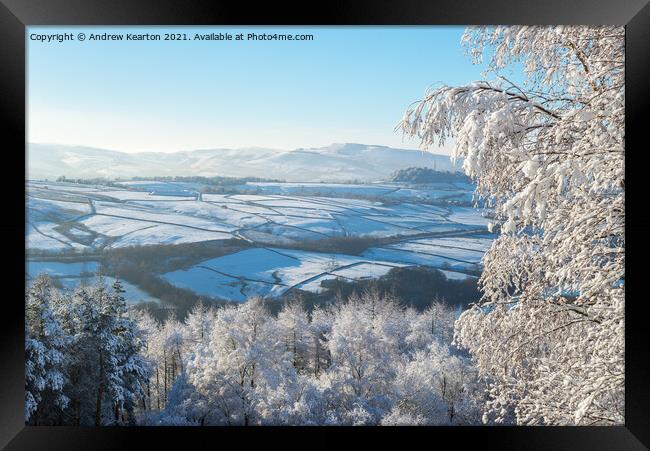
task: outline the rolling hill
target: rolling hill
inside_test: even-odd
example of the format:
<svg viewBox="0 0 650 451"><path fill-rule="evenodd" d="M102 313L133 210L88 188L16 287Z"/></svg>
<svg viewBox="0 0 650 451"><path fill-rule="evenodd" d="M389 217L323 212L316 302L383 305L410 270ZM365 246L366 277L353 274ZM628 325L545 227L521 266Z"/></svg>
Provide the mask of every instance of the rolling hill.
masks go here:
<svg viewBox="0 0 650 451"><path fill-rule="evenodd" d="M140 176L187 176L192 175L209 176L252 177L279 179L293 182L322 181L334 182L355 180L362 181L372 181L385 180L397 170L412 167L423 167L434 168L439 171L455 171L460 169L460 164L453 165L448 156L434 154L417 150L399 149L382 146L347 143L335 144L320 148L303 148L287 151L259 148L225 149L208 149L165 153L153 152L127 153L90 147L29 143L27 154L27 179L54 179L62 175L68 178L84 178L105 177L110 179Z"/></svg>

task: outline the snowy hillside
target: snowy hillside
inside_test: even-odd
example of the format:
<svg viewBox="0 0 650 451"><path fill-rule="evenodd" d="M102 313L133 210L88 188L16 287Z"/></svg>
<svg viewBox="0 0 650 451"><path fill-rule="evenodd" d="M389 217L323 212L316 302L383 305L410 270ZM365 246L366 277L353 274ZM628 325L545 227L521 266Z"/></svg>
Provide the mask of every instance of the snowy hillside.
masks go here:
<svg viewBox="0 0 650 451"><path fill-rule="evenodd" d="M279 297L293 290L316 293L324 292L323 282L342 279L348 281L382 277L394 268L423 266L443 270L447 279L462 280L475 277L480 272L481 258L495 237L487 233L488 220L481 210L461 205L471 200L472 185L445 183L414 187L402 184L258 183L242 186L247 192L253 188L256 194L199 193L192 182L139 181L123 182L115 186L89 185L66 182L27 182L26 246L30 255L26 278L33 280L44 271L65 288L73 287L83 279L94 276L104 253L126 250L129 262L138 248L175 245L169 261L183 257L189 243L202 243L222 250L187 263L152 270L157 280L202 296L242 302L251 296ZM131 302L154 299L153 293L147 294L141 279L124 286L129 292ZM326 245L336 239L347 245L334 249ZM354 243L364 245L355 252Z"/></svg>
<svg viewBox="0 0 650 451"><path fill-rule="evenodd" d="M460 169L459 165L454 166L448 156L432 154L418 150L409 150L360 144L334 144L322 148L298 149L287 151L260 148L195 150L170 153L145 152L139 153L127 153L86 147L31 143L28 148L28 177L32 179L48 178L52 179L64 175L69 178L118 177L184 175L245 177L262 177L296 182L317 181L348 181L352 180L369 181L384 180L397 170L412 167L428 167L443 171L454 171Z"/></svg>

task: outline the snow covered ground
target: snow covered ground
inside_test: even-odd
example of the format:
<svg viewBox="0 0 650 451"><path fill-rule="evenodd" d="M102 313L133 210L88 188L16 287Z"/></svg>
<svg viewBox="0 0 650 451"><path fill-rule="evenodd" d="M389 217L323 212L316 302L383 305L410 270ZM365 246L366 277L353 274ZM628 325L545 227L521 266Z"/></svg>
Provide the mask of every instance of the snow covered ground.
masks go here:
<svg viewBox="0 0 650 451"><path fill-rule="evenodd" d="M427 232L431 233L470 230L486 227L488 220L476 209L457 206L440 206L413 202L413 191L426 193L428 189L402 188L397 184L378 185L269 183L250 184L270 192L266 194L198 195L197 183L136 182L122 182L124 188L88 186L65 183L49 183L29 182L27 202L29 226L26 231L29 250L48 252L72 252L87 249L101 249L105 246L112 247L172 244L229 239L238 236L254 237L258 234L276 236L277 240L263 240L263 244L293 240L315 240L331 237L385 237L418 235ZM329 196L393 193L409 190L409 201L383 203L375 200ZM64 223L76 223L79 228L63 235L56 227ZM299 196L300 190L308 190L312 195Z"/></svg>
<svg viewBox="0 0 650 451"><path fill-rule="evenodd" d="M338 277L349 279L375 278L386 274L392 267L422 265L442 269L449 279L469 278L479 267L482 255L490 246L493 236L487 233L488 220L482 211L448 202L428 203L432 199L449 198L456 201L471 196L471 185L442 183L424 187L395 183L347 184L325 183L247 183L241 194L200 194L201 187L198 183L133 181L113 186L85 185L63 182L27 182L27 203L26 246L32 260L41 255L70 257L83 252L91 254L112 248L208 242L237 239L253 244L254 248L213 259L159 276L174 285L204 295L240 301L251 295L276 296L293 289L319 291L321 281ZM366 237L381 241L358 256L296 250L306 241L312 242L332 238L353 238ZM70 285L78 278L78 274L59 273L61 268L50 262L35 262L33 268L41 268ZM144 299L135 287L129 287L130 293Z"/></svg>
<svg viewBox="0 0 650 451"><path fill-rule="evenodd" d="M418 265L436 268L466 271L475 271L479 267L474 263L464 261L460 261L444 255L428 253L417 253L407 249L376 247L378 248L372 248L363 253L362 257L372 260L379 260L410 265Z"/></svg>
<svg viewBox="0 0 650 451"><path fill-rule="evenodd" d="M46 261L28 261L26 264L26 278L28 282L40 274L46 274L59 283L63 290L73 290L79 285L92 285L98 280L97 275L100 265L98 261L82 261L68 262ZM124 280L119 280L125 292L124 296L128 303L135 304L141 302L160 302L157 298L153 297L136 286ZM104 275L103 278L106 286L111 286L117 279L113 277Z"/></svg>
<svg viewBox="0 0 650 451"><path fill-rule="evenodd" d="M229 255L204 261L188 269L175 271L162 275L163 278L174 285L192 290L200 294L227 299L242 300L250 296L278 296L293 288L312 291L319 291L320 285L314 282L337 277L354 278L377 277L386 273L393 267L406 266L389 262L367 261L362 258L343 254L332 254L275 248L255 248Z"/></svg>
<svg viewBox="0 0 650 451"><path fill-rule="evenodd" d="M95 261L84 261L65 263L67 262L45 261L28 261L26 265L26 273L28 278L36 277L38 274L43 273L53 277L80 277L81 273L95 274L99 268L99 263Z"/></svg>

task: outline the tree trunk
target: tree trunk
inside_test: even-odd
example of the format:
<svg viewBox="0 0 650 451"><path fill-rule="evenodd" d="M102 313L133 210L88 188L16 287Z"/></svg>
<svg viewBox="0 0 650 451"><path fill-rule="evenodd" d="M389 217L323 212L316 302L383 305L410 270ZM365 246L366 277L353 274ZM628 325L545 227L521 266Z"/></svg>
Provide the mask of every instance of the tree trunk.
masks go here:
<svg viewBox="0 0 650 451"><path fill-rule="evenodd" d="M318 338L316 338L316 344L315 342L316 350L315 375L317 377L319 376L320 370L320 346Z"/></svg>
<svg viewBox="0 0 650 451"><path fill-rule="evenodd" d="M80 424L80 404L79 400L75 399L73 402L75 415L73 422L74 426L79 426Z"/></svg>
<svg viewBox="0 0 650 451"><path fill-rule="evenodd" d="M166 356L166 352L164 349L164 399L163 406L166 405L167 397L167 375L168 371L167 364Z"/></svg>
<svg viewBox="0 0 650 451"><path fill-rule="evenodd" d="M96 408L95 417L95 426L101 426L101 418L102 402L104 387L103 380L103 356L101 352L99 354L99 377L100 381L97 392Z"/></svg>
<svg viewBox="0 0 650 451"><path fill-rule="evenodd" d="M39 425L38 422L40 406L37 405L37 406L32 415L31 420L32 420L34 425L38 426Z"/></svg>
<svg viewBox="0 0 650 451"><path fill-rule="evenodd" d="M157 402L157 410L160 411L160 392L159 387L160 389L159 378L159 367L160 366L156 365L156 382Z"/></svg>
<svg viewBox="0 0 650 451"><path fill-rule="evenodd" d="M294 368L298 368L297 355L296 335L295 328L293 331L293 364Z"/></svg>
<svg viewBox="0 0 650 451"><path fill-rule="evenodd" d="M147 380L147 394L145 400L146 398L149 402L149 407L150 409L151 401L151 396L150 381L150 377L148 377ZM145 402L144 409L147 410L146 400Z"/></svg>

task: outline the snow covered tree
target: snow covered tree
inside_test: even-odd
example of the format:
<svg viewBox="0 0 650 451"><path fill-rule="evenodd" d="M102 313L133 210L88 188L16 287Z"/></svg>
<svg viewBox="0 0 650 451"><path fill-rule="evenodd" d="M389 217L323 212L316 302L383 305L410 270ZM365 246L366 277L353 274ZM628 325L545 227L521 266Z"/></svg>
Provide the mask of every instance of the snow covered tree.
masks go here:
<svg viewBox="0 0 650 451"><path fill-rule="evenodd" d="M110 357L116 361L116 371L111 376L111 383L108 390L114 413L113 424L135 423L134 412L138 400L142 399L145 393L146 383L149 377L150 369L146 361L141 354L145 343L142 337L138 332L135 322L129 317L125 298L123 297L124 289L117 279L113 284L109 293L109 304L114 318L113 333L117 341L115 352Z"/></svg>
<svg viewBox="0 0 650 451"><path fill-rule="evenodd" d="M197 343L206 343L214 321L214 313L213 309L205 306L201 300L190 310L184 323L186 324L184 341L188 346L192 347Z"/></svg>
<svg viewBox="0 0 650 451"><path fill-rule="evenodd" d="M72 297L59 303L58 309L67 333L70 337L70 343L66 351L65 370L69 382L64 391L71 400L66 413L66 424L83 425L133 424L134 418L134 407L143 396L149 369L140 353L144 344L136 332L135 324L127 315L127 309L120 282L115 282L110 289L101 277L97 284L91 287L78 287Z"/></svg>
<svg viewBox="0 0 650 451"><path fill-rule="evenodd" d="M128 317L135 323L134 334L142 345L140 351L140 355L146 360L149 373L149 377L145 383L145 393L142 398L141 411L145 413L155 408L160 411L160 398L157 391L158 387L155 384L155 375L158 368L157 352L157 338L159 337L160 327L158 321L152 317L148 310L133 309L128 310Z"/></svg>
<svg viewBox="0 0 650 451"><path fill-rule="evenodd" d="M390 397L396 365L404 345L408 327L404 322L403 310L394 299L381 295L376 291L367 291L359 295L355 295L344 304L339 305L328 336L328 345L332 358L332 363L324 377L327 384L328 401L339 417L338 421L345 424L378 424L386 411L390 409Z"/></svg>
<svg viewBox="0 0 650 451"><path fill-rule="evenodd" d="M169 392L171 389L176 378L183 372L185 363L185 356L183 355L185 348L184 340L186 333L185 325L178 320L175 315L171 315L162 326L158 338L160 340L159 347L161 354L159 356L161 368L159 378L162 377L162 406L166 404Z"/></svg>
<svg viewBox="0 0 650 451"><path fill-rule="evenodd" d="M67 378L63 371L64 355L69 339L52 310L52 300L54 289L51 284L51 280L45 275L40 275L35 280L27 292L25 305L25 421L31 424L48 424L57 421L58 415L68 404L69 400L63 390Z"/></svg>
<svg viewBox="0 0 650 451"><path fill-rule="evenodd" d="M336 256L337 255L332 254L329 258L324 268L325 272L327 272L331 273L339 268L341 265L338 260ZM333 232L331 236L335 236L335 232Z"/></svg>
<svg viewBox="0 0 650 451"><path fill-rule="evenodd" d="M327 336L331 329L335 313L335 309L330 306L324 308L317 306L311 313L310 331L311 333L311 346L309 346L309 350L310 370L316 378L331 365L331 354L327 345Z"/></svg>
<svg viewBox="0 0 650 451"><path fill-rule="evenodd" d="M485 420L503 421L512 407L518 424L620 425L624 420L624 188L624 29L619 27L539 27L515 26L469 28L462 39L476 62L489 55L488 73L496 78L458 87L441 86L428 91L423 99L407 110L399 128L408 136L418 137L425 149L450 139L455 143L453 158L462 159L465 172L477 182L477 195L494 208L502 233L485 256L481 286L484 293L480 303L462 314L457 324L456 343L469 349L482 374L492 381L490 411ZM521 62L526 80L519 85L499 75L502 68Z"/></svg>
<svg viewBox="0 0 650 451"><path fill-rule="evenodd" d="M180 346L183 363L158 407L153 398L160 383L151 378L151 408L140 416L141 425L279 425L404 424L474 424L479 423L484 390L477 382L476 370L467 358L458 355L439 334L439 329L448 329L453 320L439 314L435 327L431 326L432 314L401 306L395 299L371 289L336 303L314 309L309 316L299 301L288 302L276 317L268 311L262 299L253 298L239 305L219 308L212 311L198 305L182 324L172 316L159 326L147 313L138 315L139 331L147 329L147 347L141 350L154 367L162 369L164 362ZM182 345L177 341L179 334L186 338ZM196 339L202 329L204 340Z"/></svg>
<svg viewBox="0 0 650 451"><path fill-rule="evenodd" d="M411 352L414 352L426 350L433 342L449 347L452 345L456 313L452 306L442 301L434 300L430 306L420 313L411 308L407 309L405 313L408 332L405 339Z"/></svg>
<svg viewBox="0 0 650 451"><path fill-rule="evenodd" d="M478 376L468 359L450 354L449 349L439 342L433 341L426 349L416 351L412 359L397 362L397 371L394 384L396 397L392 411L383 417L382 425L408 425L427 424L431 425L452 424L479 424L482 410L482 399L484 390L478 380Z"/></svg>
<svg viewBox="0 0 650 451"><path fill-rule="evenodd" d="M278 328L283 337L287 352L290 354L293 366L296 368L296 371L301 372L307 368L309 362L308 351L313 339L310 333L309 320L307 313L299 300L293 300L284 304L283 308L278 315Z"/></svg>
<svg viewBox="0 0 650 451"><path fill-rule="evenodd" d="M137 324L137 328L142 339L146 344L142 351L143 357L147 360L150 371L149 379L147 382L147 393L144 411L153 410L159 411L165 408L168 391L166 387L166 381L165 372L167 351L165 348L166 341L163 333L163 326L146 311L142 312L135 311L130 313Z"/></svg>
<svg viewBox="0 0 650 451"><path fill-rule="evenodd" d="M199 302L192 308L183 322L179 321L172 313L165 322L160 323L147 312L132 312L139 332L147 346L142 350L142 354L148 363L150 376L146 383L146 401L144 411L151 410L158 412L164 411L169 401L169 397L179 378L184 378L184 370L189 355L208 343L215 317L215 311ZM155 414L146 418L147 423L156 424L161 421L161 417ZM176 389L175 397L178 399L180 389ZM175 419L166 412L167 417ZM183 386L183 382L179 382L179 387ZM179 422L177 417L174 421Z"/></svg>
<svg viewBox="0 0 650 451"><path fill-rule="evenodd" d="M70 401L62 423L77 426L82 424L93 425L93 410L95 389L93 369L94 357L92 350L88 345L87 332L85 326L86 320L94 317L94 313L91 290L87 287L78 287L71 296L62 298L56 307L62 324L70 338L70 342L66 350L65 361L65 370L68 380L64 390Z"/></svg>
<svg viewBox="0 0 650 451"><path fill-rule="evenodd" d="M235 307L226 307L218 310L208 342L198 346L197 350L189 357L186 369L188 383L193 387L195 392L192 396L198 401L192 405L185 404L180 412L202 424L231 425L245 425L260 424L268 413L271 394L282 385L290 382L289 375L295 372L282 336L261 298L253 298ZM169 406L172 410L178 406Z"/></svg>

